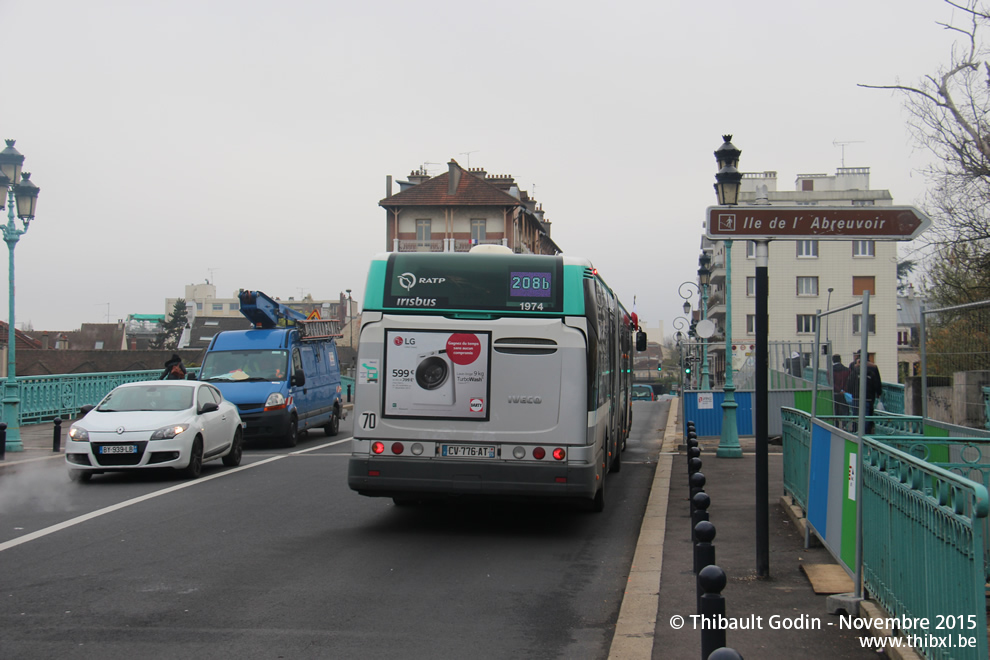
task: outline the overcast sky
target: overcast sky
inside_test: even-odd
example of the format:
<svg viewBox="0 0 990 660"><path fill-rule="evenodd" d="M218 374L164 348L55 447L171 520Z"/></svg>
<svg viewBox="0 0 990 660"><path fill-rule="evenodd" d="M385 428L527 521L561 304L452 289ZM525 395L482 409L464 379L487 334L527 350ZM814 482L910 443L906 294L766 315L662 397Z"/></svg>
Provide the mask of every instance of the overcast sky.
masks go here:
<svg viewBox="0 0 990 660"><path fill-rule="evenodd" d="M4 53L0 138L13 138L41 192L36 220L16 248L17 321L38 329L68 330L137 313L165 313L165 298L183 296L185 285L212 279L222 298L246 287L282 297L335 298L348 287L361 303L371 255L385 250L385 177L403 178L422 165L439 175L449 160L511 176L543 205L555 241L566 253L589 257L628 307L636 296L639 315L651 327L681 314L677 284L695 278L705 207L714 204L714 153L724 133L733 133L743 171L777 170L779 190L791 190L797 173L835 173L845 148L846 167L870 166L872 188L890 190L896 204L921 204L925 186L918 171L928 159L911 144L900 97L855 84L911 83L948 61L953 35L935 24L953 20L952 9L939 0L574 1L410 2L143 0L0 0ZM0 317L7 319L7 287L2 287Z"/></svg>

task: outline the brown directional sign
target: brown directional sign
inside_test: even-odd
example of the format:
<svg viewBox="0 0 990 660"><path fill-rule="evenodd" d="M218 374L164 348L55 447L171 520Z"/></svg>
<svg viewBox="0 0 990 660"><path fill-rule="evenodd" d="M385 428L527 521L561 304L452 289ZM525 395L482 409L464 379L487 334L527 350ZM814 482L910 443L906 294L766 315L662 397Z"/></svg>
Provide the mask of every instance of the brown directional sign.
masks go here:
<svg viewBox="0 0 990 660"><path fill-rule="evenodd" d="M786 206L727 206L707 208L707 237L714 240L746 239L751 240L798 240L802 239L841 240L871 239L876 240L913 240L930 226L931 220L918 209L908 206L870 207Z"/></svg>

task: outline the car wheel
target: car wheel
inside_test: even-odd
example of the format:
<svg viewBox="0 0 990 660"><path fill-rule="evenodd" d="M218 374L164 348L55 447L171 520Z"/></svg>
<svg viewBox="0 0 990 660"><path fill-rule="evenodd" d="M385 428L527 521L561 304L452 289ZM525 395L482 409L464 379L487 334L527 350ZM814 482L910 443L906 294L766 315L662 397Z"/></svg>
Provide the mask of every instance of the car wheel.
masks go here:
<svg viewBox="0 0 990 660"><path fill-rule="evenodd" d="M230 451L222 457L223 464L228 467L235 467L240 465L243 452L242 431L239 426L235 431Z"/></svg>
<svg viewBox="0 0 990 660"><path fill-rule="evenodd" d="M294 447L297 445L299 436L298 419L293 415L290 420L288 429L283 439L283 445L286 447Z"/></svg>
<svg viewBox="0 0 990 660"><path fill-rule="evenodd" d="M203 464L203 445L201 437L197 437L194 441L190 456L189 463L186 468L181 470L181 475L188 479L196 479L201 475Z"/></svg>
<svg viewBox="0 0 990 660"><path fill-rule="evenodd" d="M92 475L91 471L85 470L70 469L68 474L70 480L74 482L85 483L90 481Z"/></svg>
<svg viewBox="0 0 990 660"><path fill-rule="evenodd" d="M324 428L324 431L327 436L335 436L338 434L339 430L340 419L338 409L335 407L330 420Z"/></svg>

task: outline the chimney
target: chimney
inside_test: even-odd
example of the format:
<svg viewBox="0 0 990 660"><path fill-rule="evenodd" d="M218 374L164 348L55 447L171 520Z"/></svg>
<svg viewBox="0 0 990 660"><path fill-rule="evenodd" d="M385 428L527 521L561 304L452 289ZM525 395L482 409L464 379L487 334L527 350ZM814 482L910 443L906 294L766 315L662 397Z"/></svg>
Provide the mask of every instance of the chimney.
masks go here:
<svg viewBox="0 0 990 660"><path fill-rule="evenodd" d="M484 168L469 168L469 172L478 178L484 180L486 179L487 173Z"/></svg>
<svg viewBox="0 0 990 660"><path fill-rule="evenodd" d="M452 158L448 165L449 170L448 189L448 195L452 196L456 195L460 180L461 170L460 166Z"/></svg>
<svg viewBox="0 0 990 660"><path fill-rule="evenodd" d="M42 349L47 350L49 347L49 334L46 330L42 336Z"/></svg>
<svg viewBox="0 0 990 660"><path fill-rule="evenodd" d="M132 337L130 343L130 350L137 350L137 341L136 337Z"/></svg>
<svg viewBox="0 0 990 660"><path fill-rule="evenodd" d="M386 181L386 198L392 196L392 176L387 174Z"/></svg>

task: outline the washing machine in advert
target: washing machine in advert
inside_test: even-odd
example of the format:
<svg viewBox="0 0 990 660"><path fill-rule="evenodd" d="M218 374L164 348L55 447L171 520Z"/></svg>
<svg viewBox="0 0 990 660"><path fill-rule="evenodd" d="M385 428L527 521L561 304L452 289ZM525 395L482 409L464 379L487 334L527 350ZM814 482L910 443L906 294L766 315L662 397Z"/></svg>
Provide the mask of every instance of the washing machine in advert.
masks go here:
<svg viewBox="0 0 990 660"><path fill-rule="evenodd" d="M456 332L433 330L407 330L387 329L383 386L385 395L383 415L387 417L427 417L432 418L485 420L489 419L489 376L491 337L490 332Z"/></svg>
<svg viewBox="0 0 990 660"><path fill-rule="evenodd" d="M453 405L456 399L454 369L444 349L437 351L431 351L418 356L414 379L415 386L413 387L412 402L419 405L441 405L446 406Z"/></svg>

